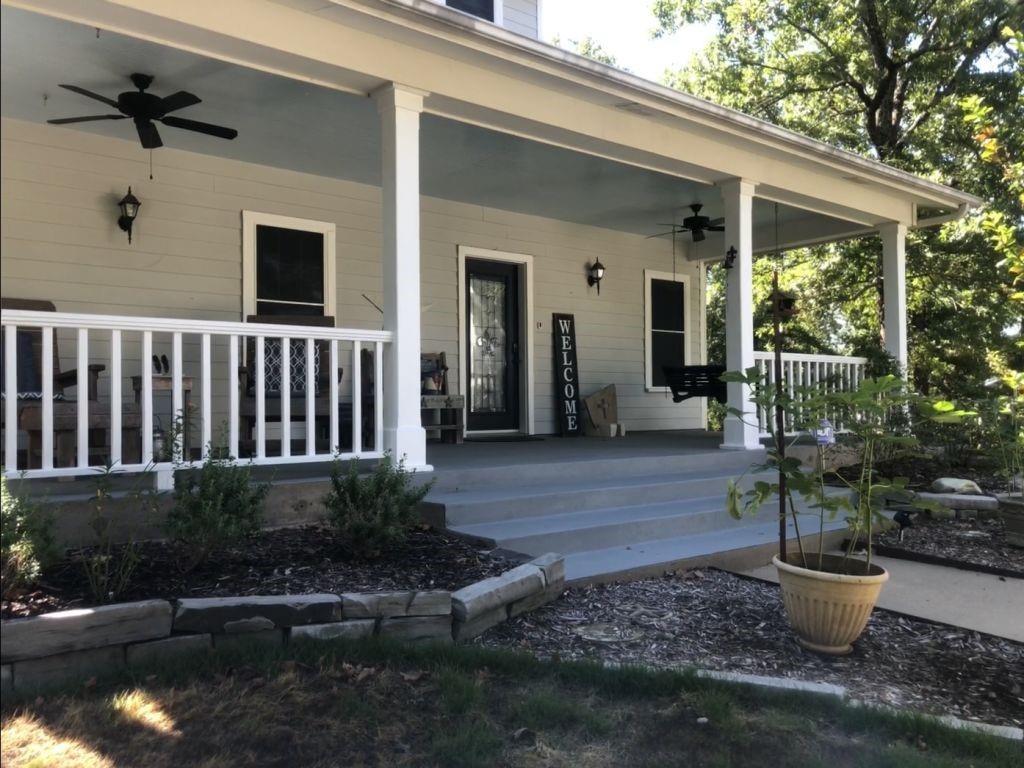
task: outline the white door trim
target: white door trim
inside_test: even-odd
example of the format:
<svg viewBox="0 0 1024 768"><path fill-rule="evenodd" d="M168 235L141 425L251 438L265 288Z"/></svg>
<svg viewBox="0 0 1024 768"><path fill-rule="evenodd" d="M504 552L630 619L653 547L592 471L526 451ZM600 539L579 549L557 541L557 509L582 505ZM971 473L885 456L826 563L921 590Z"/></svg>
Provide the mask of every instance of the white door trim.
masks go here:
<svg viewBox="0 0 1024 768"><path fill-rule="evenodd" d="M507 252L460 245L457 249L458 261L457 289L459 360L458 380L460 393L468 397L467 374L466 308L465 303L466 258L513 263L523 267L519 272L520 330L520 342L525 351L521 356L523 363L520 369L520 432L530 435L535 434L534 361L534 319L533 314L534 300L533 287L534 271L532 255ZM463 422L468 424L468 399Z"/></svg>

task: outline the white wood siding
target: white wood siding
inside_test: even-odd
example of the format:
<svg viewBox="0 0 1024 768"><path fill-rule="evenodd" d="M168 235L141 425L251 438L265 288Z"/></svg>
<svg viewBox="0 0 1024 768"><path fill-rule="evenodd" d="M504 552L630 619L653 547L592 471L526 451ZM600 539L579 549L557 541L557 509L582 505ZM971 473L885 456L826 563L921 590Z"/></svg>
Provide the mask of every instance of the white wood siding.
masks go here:
<svg viewBox="0 0 1024 768"><path fill-rule="evenodd" d="M241 317L241 211L245 209L332 222L337 226L337 324L348 327L380 329L380 315L360 294L381 302L379 190L372 186L165 148L154 152L154 180L149 181L149 155L135 143L68 129L3 119L0 139L2 256L0 270L3 296L53 300L61 311L235 320ZM423 350L447 352L452 372L458 371L457 245L532 254L535 267L536 430L544 434L554 431L550 314L567 311L576 315L582 389L585 395L611 382L617 385L621 420L631 429L698 428L702 419L700 400L674 405L668 395L644 391L644 269L672 270L670 242L447 200L422 199L422 258ZM696 270L680 258L677 266L691 277L689 322L690 360L700 361L703 351L703 283ZM142 203L131 246L116 224L116 203L130 184ZM586 282L586 265L598 257L608 270L599 295ZM213 384L225 397L229 382L224 375ZM95 339L94 355L106 355L105 340ZM73 345L61 343L61 355L73 353ZM126 339L126 371L133 356ZM198 345L185 351L198 359Z"/></svg>
<svg viewBox="0 0 1024 768"><path fill-rule="evenodd" d="M539 38L538 0L503 0L503 26L511 31L533 38Z"/></svg>

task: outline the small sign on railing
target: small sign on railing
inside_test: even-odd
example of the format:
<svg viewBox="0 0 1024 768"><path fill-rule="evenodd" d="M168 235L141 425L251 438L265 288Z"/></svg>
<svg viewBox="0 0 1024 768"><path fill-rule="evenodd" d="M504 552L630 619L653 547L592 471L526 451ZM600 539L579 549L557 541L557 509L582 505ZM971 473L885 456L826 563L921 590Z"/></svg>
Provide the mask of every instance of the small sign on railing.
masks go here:
<svg viewBox="0 0 1024 768"><path fill-rule="evenodd" d="M554 313L552 317L553 337L553 348L556 398L558 413L559 435L564 436L580 436L584 432L580 412L579 382L574 315Z"/></svg>

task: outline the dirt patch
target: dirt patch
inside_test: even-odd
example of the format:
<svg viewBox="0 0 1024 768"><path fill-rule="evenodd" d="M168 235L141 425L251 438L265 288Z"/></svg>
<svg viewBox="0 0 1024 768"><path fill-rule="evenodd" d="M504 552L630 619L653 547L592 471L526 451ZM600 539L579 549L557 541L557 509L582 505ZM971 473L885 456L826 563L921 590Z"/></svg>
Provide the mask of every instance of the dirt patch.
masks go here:
<svg viewBox="0 0 1024 768"><path fill-rule="evenodd" d="M1024 644L876 610L851 656L839 658L824 657L804 650L796 641L787 623L777 586L712 570L622 584L570 589L561 600L488 631L477 642L488 646L527 649L545 658L582 659L672 667L684 665L845 685L854 698L916 710L1009 725L1024 725L1024 683L1019 672L1024 666Z"/></svg>
<svg viewBox="0 0 1024 768"><path fill-rule="evenodd" d="M430 529L413 531L404 545L392 549L376 560L360 560L350 555L330 529L316 525L263 532L242 545L220 552L191 573L181 573L174 547L166 542L148 542L140 545L141 561L129 588L119 601L156 598L206 597L263 594L297 594L410 589L437 589L454 590L509 569L510 561L488 553L462 539ZM46 571L36 589L0 606L3 619L90 605L81 563L70 559Z"/></svg>
<svg viewBox="0 0 1024 768"><path fill-rule="evenodd" d="M1012 546L1006 541L1005 526L1002 518L935 520L919 514L911 527L906 528L901 542L898 529L887 531L875 537L877 543L886 547L886 554L899 557L901 552L940 558L953 564L960 563L968 567L980 567L993 571L1016 573L1024 577L1024 549Z"/></svg>

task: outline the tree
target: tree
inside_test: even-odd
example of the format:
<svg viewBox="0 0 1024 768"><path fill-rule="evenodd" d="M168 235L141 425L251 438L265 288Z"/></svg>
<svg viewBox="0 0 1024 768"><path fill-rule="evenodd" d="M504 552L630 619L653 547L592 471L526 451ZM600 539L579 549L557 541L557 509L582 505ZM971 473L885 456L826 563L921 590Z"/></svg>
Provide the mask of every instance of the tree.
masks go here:
<svg viewBox="0 0 1024 768"><path fill-rule="evenodd" d="M1021 240L1022 205L998 167L980 161L980 148L965 118L967 99L978 96L1009 124L1023 125L1018 48L1011 43L1006 27L1022 18L1021 0L781 0L656 0L654 11L662 34L692 22L715 22L719 34L669 84L844 148L953 185L992 201L988 211L1001 210ZM938 390L956 394L975 393L986 375L988 354L1008 344L1001 331L1019 317L1006 300L1008 277L999 252L979 224L986 213L937 229L915 231L908 242L908 311L914 381L923 391ZM857 352L877 347L882 323L880 246L870 239L789 253L784 283L800 293L805 311L797 328L805 333L802 343ZM793 274L792 266L809 264L814 267Z"/></svg>
<svg viewBox="0 0 1024 768"><path fill-rule="evenodd" d="M556 35L552 40L552 44L607 65L615 67L619 67L616 57L593 38L588 36L580 40L571 39L567 40L568 45L563 45L559 36Z"/></svg>

